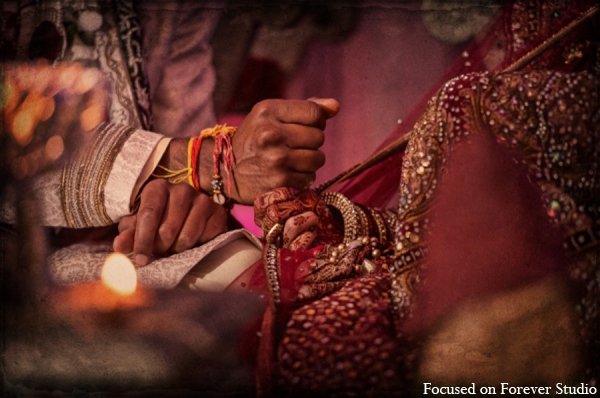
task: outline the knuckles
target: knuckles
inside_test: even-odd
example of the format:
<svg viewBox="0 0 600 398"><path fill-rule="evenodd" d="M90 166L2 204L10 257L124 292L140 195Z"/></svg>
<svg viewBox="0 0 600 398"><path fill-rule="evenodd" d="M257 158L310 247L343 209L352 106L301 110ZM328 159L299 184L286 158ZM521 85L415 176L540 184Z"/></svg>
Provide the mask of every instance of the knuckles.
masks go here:
<svg viewBox="0 0 600 398"><path fill-rule="evenodd" d="M138 219L139 220L143 220L143 221L155 219L159 217L162 213L162 209L159 210L158 206L152 204L148 204L144 206L141 206L137 213ZM161 214L158 213L160 212Z"/></svg>
<svg viewBox="0 0 600 398"><path fill-rule="evenodd" d="M265 119L269 117L272 113L271 109L275 106L274 104L275 100L264 100L255 104L252 109L250 113L251 114L256 117L261 119Z"/></svg>
<svg viewBox="0 0 600 398"><path fill-rule="evenodd" d="M164 224L160 226L159 231L158 233L161 238L162 241L167 242L172 242L176 239L178 232L178 227L177 229L174 225L168 224Z"/></svg>
<svg viewBox="0 0 600 398"><path fill-rule="evenodd" d="M181 252L188 249L192 247L196 244L196 242L194 238L188 234L183 234L182 232L178 238L176 244L175 242L174 248L175 252Z"/></svg>
<svg viewBox="0 0 600 398"><path fill-rule="evenodd" d="M268 170L273 171L285 168L288 158L286 150L279 149L274 149L264 154L264 167Z"/></svg>
<svg viewBox="0 0 600 398"><path fill-rule="evenodd" d="M182 200L187 200L193 197L196 193L196 191L190 186L186 184L170 184L169 182L168 189L173 189L172 193Z"/></svg>
<svg viewBox="0 0 600 398"><path fill-rule="evenodd" d="M266 148L271 146L275 146L283 142L284 135L280 128L273 125L266 125L264 126L259 126L260 130L257 137L257 143L260 148Z"/></svg>

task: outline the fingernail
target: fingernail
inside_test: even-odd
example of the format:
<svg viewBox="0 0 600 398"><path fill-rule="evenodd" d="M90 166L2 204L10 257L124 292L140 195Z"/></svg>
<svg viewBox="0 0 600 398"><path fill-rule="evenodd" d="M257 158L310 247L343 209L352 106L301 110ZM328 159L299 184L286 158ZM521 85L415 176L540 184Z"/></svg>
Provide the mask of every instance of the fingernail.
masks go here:
<svg viewBox="0 0 600 398"><path fill-rule="evenodd" d="M149 257L145 255L141 254L137 254L135 257L135 263L140 266L144 266L148 264L149 260Z"/></svg>

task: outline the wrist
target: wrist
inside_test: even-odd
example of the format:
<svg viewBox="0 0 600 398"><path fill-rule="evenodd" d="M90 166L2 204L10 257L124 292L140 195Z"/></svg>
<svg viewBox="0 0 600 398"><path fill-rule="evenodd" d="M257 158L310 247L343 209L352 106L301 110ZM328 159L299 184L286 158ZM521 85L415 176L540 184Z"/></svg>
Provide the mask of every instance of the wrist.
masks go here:
<svg viewBox="0 0 600 398"><path fill-rule="evenodd" d="M196 190L200 190L209 196L214 195L217 203L224 204L227 198L236 201L234 185L231 176L232 170L235 160L232 155L231 138L236 128L230 128L223 133L219 130L226 126L217 126L213 129L204 129L200 136L190 139L174 139L170 142L155 171L154 176L170 179L174 183L181 183L187 180ZM215 181L221 182L223 186L218 188L219 184L213 185Z"/></svg>
<svg viewBox="0 0 600 398"><path fill-rule="evenodd" d="M162 174L160 168L170 170L178 170L187 169L188 165L188 149L189 139L178 138L171 140L154 173ZM197 160L197 167L199 178L200 190L208 195L212 195L211 178L212 180L213 138L203 138L202 143Z"/></svg>
<svg viewBox="0 0 600 398"><path fill-rule="evenodd" d="M200 183L201 187L212 195L215 202L228 207L227 201L236 202L235 187L232 176L235 160L233 153L232 143L236 128L225 125L216 125L215 127L203 130L200 135L205 141L198 156L198 160L197 169L201 171L200 176Z"/></svg>
<svg viewBox="0 0 600 398"><path fill-rule="evenodd" d="M213 194L212 184L211 184L213 172L213 161L214 139L209 137L203 139L201 150L197 160L198 162L197 167L199 171L199 175L201 190L209 195Z"/></svg>
<svg viewBox="0 0 600 398"><path fill-rule="evenodd" d="M155 168L155 172L159 172L159 168L164 168L174 170L179 170L187 167L187 149L188 139L172 139L169 144L161 159L157 168Z"/></svg>

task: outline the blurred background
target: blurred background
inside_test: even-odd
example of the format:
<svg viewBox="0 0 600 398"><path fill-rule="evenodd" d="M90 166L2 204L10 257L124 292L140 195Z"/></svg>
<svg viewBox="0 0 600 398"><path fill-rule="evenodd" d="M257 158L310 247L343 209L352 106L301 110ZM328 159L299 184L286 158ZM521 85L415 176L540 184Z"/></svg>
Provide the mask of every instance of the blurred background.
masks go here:
<svg viewBox="0 0 600 398"><path fill-rule="evenodd" d="M380 1L287 2L277 6L257 3L231 2L222 16L212 40L217 81L214 97L216 113L222 119L234 122L260 100L270 98L306 99L312 97L330 97L338 99L341 105L340 114L328 122L324 149L328 163L318 172L317 184L326 181L372 154L443 72L498 9L498 3L488 0L446 1L424 0L401 0L397 1Z"/></svg>

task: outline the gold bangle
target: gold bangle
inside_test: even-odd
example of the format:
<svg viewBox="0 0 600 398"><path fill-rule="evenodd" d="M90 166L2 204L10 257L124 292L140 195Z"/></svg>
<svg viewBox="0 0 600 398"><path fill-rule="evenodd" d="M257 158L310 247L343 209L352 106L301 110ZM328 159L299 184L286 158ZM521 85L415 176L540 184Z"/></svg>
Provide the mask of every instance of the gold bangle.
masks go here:
<svg viewBox="0 0 600 398"><path fill-rule="evenodd" d="M360 205L354 203L354 207L358 217L359 223L358 228L358 232L360 236L371 236L371 224L368 217L366 213Z"/></svg>
<svg viewBox="0 0 600 398"><path fill-rule="evenodd" d="M280 270L280 254L279 249L281 242L281 234L283 230L283 225L278 223L271 228L265 238L265 248L263 252L263 265L268 288L271 294L272 302L272 309L275 310L281 301Z"/></svg>
<svg viewBox="0 0 600 398"><path fill-rule="evenodd" d="M388 231L385 221L383 217L377 210L370 208L369 209L371 215L374 220L378 230L380 240L385 241L389 240Z"/></svg>
<svg viewBox="0 0 600 398"><path fill-rule="evenodd" d="M328 205L338 210L342 216L344 227L344 243L349 243L357 238L358 230L358 216L355 207L351 201L341 194L333 192L325 192L320 195L321 199Z"/></svg>

